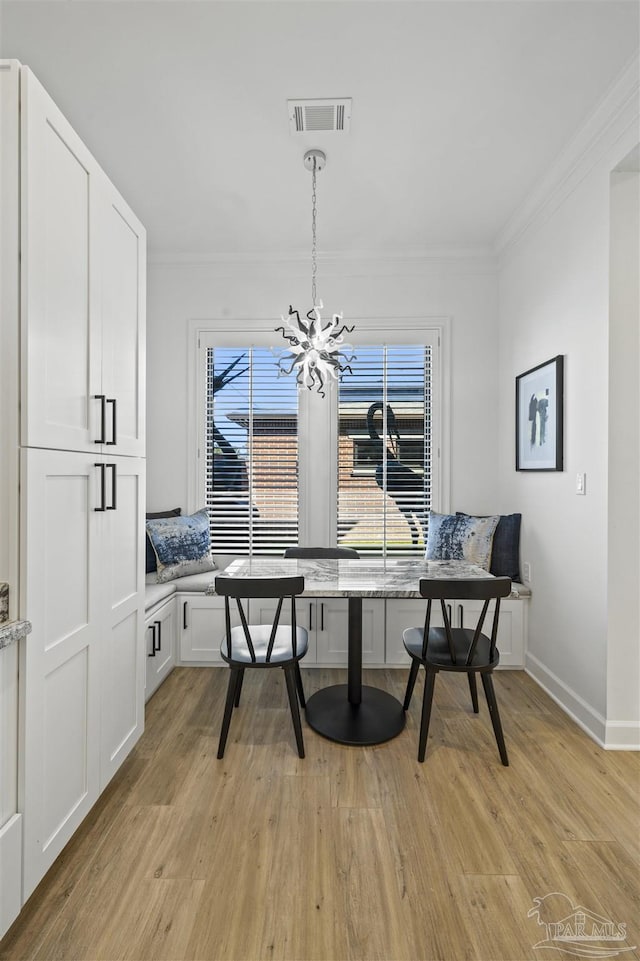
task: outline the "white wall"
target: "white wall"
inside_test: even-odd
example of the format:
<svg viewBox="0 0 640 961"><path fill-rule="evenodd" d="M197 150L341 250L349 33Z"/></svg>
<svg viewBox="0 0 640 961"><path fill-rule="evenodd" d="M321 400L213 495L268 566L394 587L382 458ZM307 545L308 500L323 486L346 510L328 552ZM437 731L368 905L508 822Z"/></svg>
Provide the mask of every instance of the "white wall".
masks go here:
<svg viewBox="0 0 640 961"><path fill-rule="evenodd" d="M639 493L640 455L640 175L637 171L613 172L611 179L611 209L609 363L609 463L608 504L609 526L607 693L607 741L623 744L630 728L640 728L640 498Z"/></svg>
<svg viewBox="0 0 640 961"><path fill-rule="evenodd" d="M610 175L617 162L634 146L638 136L637 83L635 96L593 136L581 138L588 146L557 172L555 189L538 198L536 211L529 211L518 235L504 248L499 276L500 400L499 484L505 508L523 511L521 558L532 565L528 669L567 710L603 744L607 741L606 719L612 717L626 725L626 744L638 743L637 723L632 715L620 716L607 694L609 608L607 586L608 575L609 323L609 241ZM565 355L564 472L518 474L514 468L514 376L558 354ZM628 713L633 676L620 677L616 698ZM576 473L586 472L586 496L576 496ZM634 617L623 625L638 642L637 606ZM638 379L638 352L635 340L634 378ZM624 350L625 332L621 329L617 350ZM634 350L633 338L626 346Z"/></svg>
<svg viewBox="0 0 640 961"><path fill-rule="evenodd" d="M451 492L446 508L482 512L500 511L502 506L497 493L497 329L495 261L480 255L456 258L450 256L371 263L337 258L318 262L318 289L326 311L343 310L347 322L370 317L450 317L452 378L451 436ZM187 382L189 320L221 319L227 325L235 319L263 318L274 328L291 303L304 305L310 293L310 265L305 258L298 263L275 260L271 263L237 262L182 265L150 264L148 287L148 431L147 436L148 510L172 507L194 508L188 487L187 434L189 392L193 386ZM281 338L274 333L274 345Z"/></svg>

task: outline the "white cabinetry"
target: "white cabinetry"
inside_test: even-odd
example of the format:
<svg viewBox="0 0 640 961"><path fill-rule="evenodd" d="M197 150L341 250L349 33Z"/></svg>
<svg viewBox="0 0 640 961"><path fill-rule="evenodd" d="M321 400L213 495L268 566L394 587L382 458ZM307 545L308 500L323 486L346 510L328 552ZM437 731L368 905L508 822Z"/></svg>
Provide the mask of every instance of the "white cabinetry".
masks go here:
<svg viewBox="0 0 640 961"><path fill-rule="evenodd" d="M317 606L313 622L316 627L316 663L326 666L346 666L348 657L348 599L324 599L316 602ZM384 664L385 626L385 601L365 598L362 601L362 662L364 666L375 666Z"/></svg>
<svg viewBox="0 0 640 961"><path fill-rule="evenodd" d="M21 714L18 797L24 824L22 898L26 899L89 810L144 729L144 440L145 232L110 181L31 72L14 60L0 63L1 129L0 183L3 215L0 221L2 371L21 370L12 380L14 400L9 405L3 383L3 401L11 416L9 433L2 447L3 477L13 479L16 503L19 473L19 570L15 551L21 617L33 623L20 672Z"/></svg>
<svg viewBox="0 0 640 961"><path fill-rule="evenodd" d="M144 528L145 482L145 461L139 458L121 457L103 457L106 475L111 475L110 500L104 513L106 520L96 542L101 555L101 587L98 595L100 600L100 667L101 715L100 788L101 792L132 749L144 730L144 701L145 663L142 643L144 618L145 582L145 548L140 533ZM95 511L98 517L103 516L101 511Z"/></svg>
<svg viewBox="0 0 640 961"><path fill-rule="evenodd" d="M134 458L95 458L83 453L27 449L22 452L24 561L21 576L21 609L29 611L34 629L25 647L24 706L24 889L26 898L65 845L142 732L144 720L144 668L142 647L144 592L143 546L138 535L144 523L144 461Z"/></svg>
<svg viewBox="0 0 640 961"><path fill-rule="evenodd" d="M497 647L500 653L500 667L523 668L525 657L527 617L527 600L523 598L507 598L501 601ZM424 625L427 600L411 599L388 599L386 603L386 664L393 666L409 665L410 659L404 648L402 638L403 632L406 628ZM482 605L472 601L456 602L454 609L449 612L454 626L468 626L465 622L466 617L471 625L477 621ZM433 604L432 615L432 623L441 625L442 619L439 610L439 602ZM494 611L491 603L487 617Z"/></svg>
<svg viewBox="0 0 640 961"><path fill-rule="evenodd" d="M299 598L296 609L299 624L309 631L309 651L303 660L306 665L316 664L324 666L346 666L348 646L348 599L332 597L312 599ZM384 600L362 599L362 662L365 667L384 664ZM253 600L251 604L251 617L256 619L256 623L273 620L275 605L271 602ZM283 607L282 621L289 624L289 612Z"/></svg>
<svg viewBox="0 0 640 961"><path fill-rule="evenodd" d="M18 914L21 904L21 862L22 818L17 806L18 690L18 643L0 650L0 895L0 939Z"/></svg>
<svg viewBox="0 0 640 961"><path fill-rule="evenodd" d="M149 699L175 665L176 629L176 598L172 597L147 614L145 625L146 665L146 679L145 700Z"/></svg>
<svg viewBox="0 0 640 961"><path fill-rule="evenodd" d="M177 609L178 633L180 638L179 655L181 663L225 664L220 655L220 647L225 635L225 621L224 598L213 595L197 594L178 594L176 595ZM233 627L240 622L234 604L231 604L231 618Z"/></svg>
<svg viewBox="0 0 640 961"><path fill-rule="evenodd" d="M180 663L224 663L220 655L220 647L225 635L224 601L222 597L193 594L177 594L178 631L180 638ZM318 599L298 598L296 606L298 624L309 631L309 647L303 663L307 665L344 666L347 662L348 602L342 598L326 598ZM384 602L365 599L363 603L363 664L368 665L382 665L384 661ZM270 599L252 599L249 606L249 618L252 623L272 623L277 603ZM280 623L290 624L290 605L284 603ZM232 625L240 624L234 601L230 605Z"/></svg>
<svg viewBox="0 0 640 961"><path fill-rule="evenodd" d="M362 662L365 667L408 666L410 660L404 649L402 635L405 628L423 625L427 601L418 598L378 599L363 598L362 607ZM223 664L219 651L225 633L224 598L199 594L177 594L177 629L179 638L178 655L181 664ZM309 650L302 663L307 666L346 666L348 641L348 600L344 598L313 598L299 597L296 608L298 623L309 631ZM507 598L501 602L498 642L501 667L524 668L527 630L527 598ZM277 603L269 599L252 599L248 615L252 623L271 623ZM476 602L457 602L449 613L455 625L465 626L465 617L472 619L480 613ZM442 619L438 607L434 605L431 623L442 624ZM281 614L282 623L289 623L290 614L286 603ZM233 601L231 611L233 625L239 623Z"/></svg>
<svg viewBox="0 0 640 961"><path fill-rule="evenodd" d="M525 621L528 601L521 599L507 599L501 600L497 643L497 647L500 655L500 667L508 667L523 668L525 657ZM464 601L466 602L456 602L455 625L462 627L475 625L482 609L482 602ZM491 603L487 617L491 617L493 612L493 603Z"/></svg>
<svg viewBox="0 0 640 961"><path fill-rule="evenodd" d="M27 67L20 70L22 155L21 162L22 263L21 278L21 306L23 398L21 441L23 446L92 451L105 447L113 453L144 456L144 400L145 232L74 131Z"/></svg>

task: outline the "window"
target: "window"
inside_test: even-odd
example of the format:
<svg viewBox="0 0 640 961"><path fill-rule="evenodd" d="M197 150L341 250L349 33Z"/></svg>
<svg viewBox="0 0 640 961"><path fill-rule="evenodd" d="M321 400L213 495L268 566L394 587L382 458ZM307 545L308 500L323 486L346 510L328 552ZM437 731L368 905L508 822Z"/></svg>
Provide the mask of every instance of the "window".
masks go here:
<svg viewBox="0 0 640 961"><path fill-rule="evenodd" d="M439 372L438 331L417 327L394 331L397 342L380 346L381 338L390 339L388 325L384 331L364 328L365 343L354 343L353 371L322 399L315 391L298 390L294 376L278 376L272 330L210 330L198 332L198 404L200 427L197 505L209 507L213 552L222 555L281 554L288 545L334 543L354 547L365 555L424 553L426 517L431 506L444 509L437 499L439 436L438 384Z"/></svg>
<svg viewBox="0 0 640 961"><path fill-rule="evenodd" d="M430 412L432 356L430 346L372 346L359 348L352 375L340 382L338 408L338 489L337 494L338 538L339 544L356 548L361 553L425 553L425 522L431 502L431 425Z"/></svg>
<svg viewBox="0 0 640 961"><path fill-rule="evenodd" d="M272 351L263 347L222 347L208 346L206 350L205 503L210 512L212 551L225 554L282 553L287 546L298 544L298 438L297 433L298 394L294 378L279 378Z"/></svg>

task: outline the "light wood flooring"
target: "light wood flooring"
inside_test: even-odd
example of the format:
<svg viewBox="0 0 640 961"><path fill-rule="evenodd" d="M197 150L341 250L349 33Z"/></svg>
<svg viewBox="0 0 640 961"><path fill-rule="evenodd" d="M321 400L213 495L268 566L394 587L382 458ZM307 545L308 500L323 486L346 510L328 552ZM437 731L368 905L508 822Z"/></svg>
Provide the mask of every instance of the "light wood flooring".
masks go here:
<svg viewBox="0 0 640 961"><path fill-rule="evenodd" d="M234 714L225 759L215 760L228 669L177 668L147 705L147 732L0 944L1 960L187 959L191 961L401 961L485 961L569 957L552 948L535 948L548 931L530 912L535 899L556 892L589 911L627 926L626 940L613 949L640 945L639 755L601 750L522 672L500 672L494 676L511 766L501 766L484 700L478 717L471 713L466 677L438 676L426 762L416 761L422 679L418 683L405 731L396 740L368 749L345 748L322 738L304 726L307 759L297 759L281 671L247 672L240 708ZM405 671L371 671L364 678L403 697ZM324 685L344 681L343 671L302 670L307 694ZM546 901L546 920L556 921L561 899ZM637 950L624 950L621 959L639 958Z"/></svg>

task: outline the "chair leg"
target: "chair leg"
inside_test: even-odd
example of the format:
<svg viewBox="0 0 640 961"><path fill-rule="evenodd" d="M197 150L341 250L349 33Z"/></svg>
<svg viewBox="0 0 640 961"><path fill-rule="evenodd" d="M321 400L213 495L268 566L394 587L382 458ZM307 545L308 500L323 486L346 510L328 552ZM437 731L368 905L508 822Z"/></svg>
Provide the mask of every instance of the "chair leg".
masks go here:
<svg viewBox="0 0 640 961"><path fill-rule="evenodd" d="M412 660L403 706L403 710L408 711L418 673L420 664L419 660L413 659Z"/></svg>
<svg viewBox="0 0 640 961"><path fill-rule="evenodd" d="M236 690L234 702L236 708L239 706L241 693L244 677L244 669L240 669L238 672L238 676L236 686Z"/></svg>
<svg viewBox="0 0 640 961"><path fill-rule="evenodd" d="M469 672L467 676L468 676L469 685L472 703L474 713L479 713L479 709L477 689L476 674L473 672Z"/></svg>
<svg viewBox="0 0 640 961"><path fill-rule="evenodd" d="M496 699L491 674L487 673L481 673L482 681L487 701L494 732L503 766L509 766L509 763Z"/></svg>
<svg viewBox="0 0 640 961"><path fill-rule="evenodd" d="M290 665L283 668L285 675L290 707L299 757L304 758L305 756L302 731L296 687L295 666Z"/></svg>
<svg viewBox="0 0 640 961"><path fill-rule="evenodd" d="M426 674L422 708L421 723L419 738L418 762L423 762L425 757L431 710L433 697L435 678L437 671L425 667Z"/></svg>
<svg viewBox="0 0 640 961"><path fill-rule="evenodd" d="M217 759L223 759L229 728L236 694L240 671L235 669L230 669L230 673L228 685L222 725L219 741Z"/></svg>
<svg viewBox="0 0 640 961"><path fill-rule="evenodd" d="M295 667L295 673L296 683L300 705L304 710L306 707L306 703L302 681L300 669L299 662L296 662Z"/></svg>

